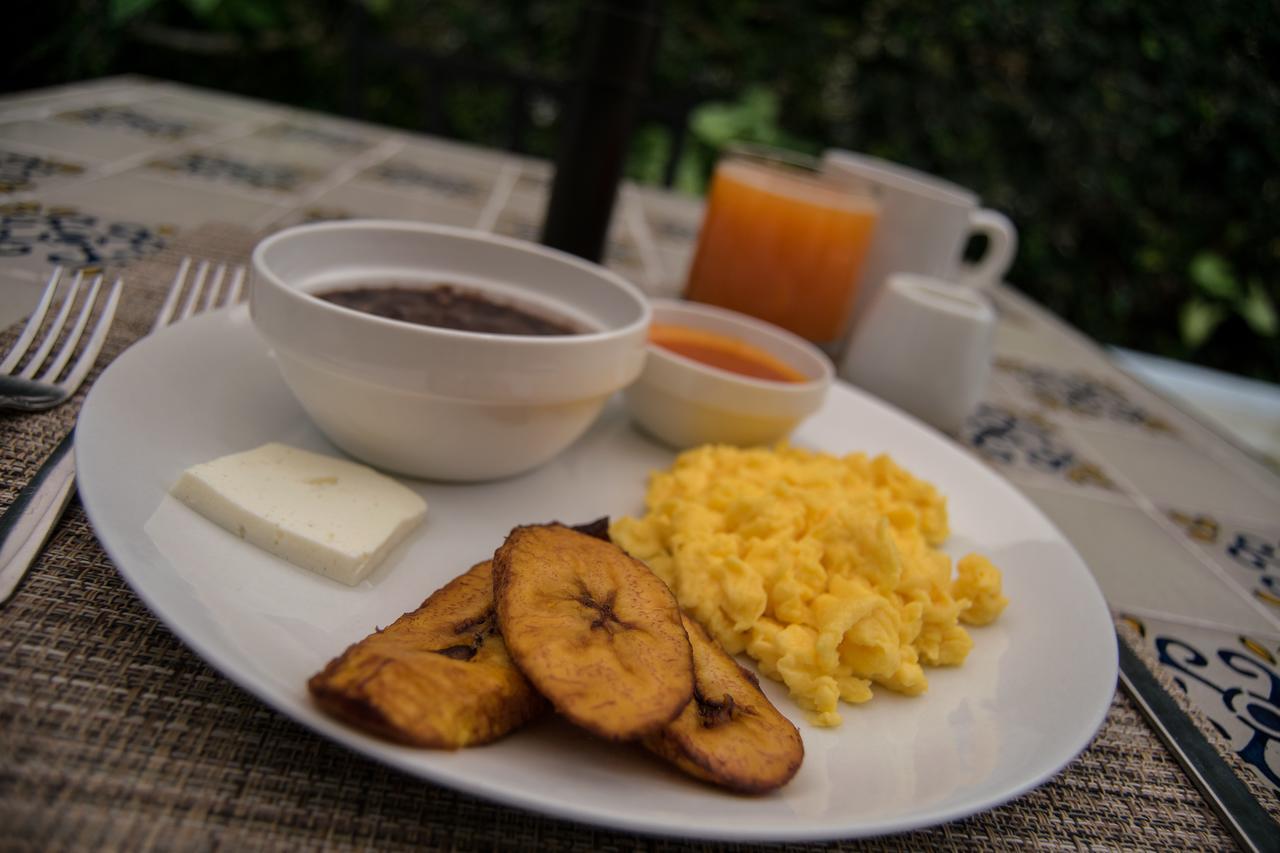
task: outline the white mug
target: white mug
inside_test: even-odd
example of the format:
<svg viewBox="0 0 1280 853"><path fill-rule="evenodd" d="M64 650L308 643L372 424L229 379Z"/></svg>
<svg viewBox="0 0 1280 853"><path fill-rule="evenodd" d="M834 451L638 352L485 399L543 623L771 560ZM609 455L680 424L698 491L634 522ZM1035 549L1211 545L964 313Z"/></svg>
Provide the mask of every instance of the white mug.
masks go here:
<svg viewBox="0 0 1280 853"><path fill-rule="evenodd" d="M901 165L859 153L830 148L822 155L823 174L863 190L869 189L880 208L879 220L862 269L855 312L857 316L892 272L916 273L981 288L998 283L1013 261L1017 244L1017 230L1007 217L993 210L980 207L977 194L942 179ZM963 254L968 238L976 233L987 236L988 244L982 259L972 263L964 262Z"/></svg>
<svg viewBox="0 0 1280 853"><path fill-rule="evenodd" d="M910 273L894 273L868 303L839 365L841 377L945 432L956 433L981 399L990 371L996 316L987 294L974 287Z"/></svg>

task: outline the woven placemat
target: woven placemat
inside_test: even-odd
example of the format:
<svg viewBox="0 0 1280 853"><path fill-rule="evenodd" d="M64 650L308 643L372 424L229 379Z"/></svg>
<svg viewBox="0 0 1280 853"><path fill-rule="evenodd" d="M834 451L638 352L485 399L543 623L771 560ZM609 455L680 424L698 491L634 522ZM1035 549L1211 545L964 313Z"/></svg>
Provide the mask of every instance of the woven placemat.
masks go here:
<svg viewBox="0 0 1280 853"><path fill-rule="evenodd" d="M745 847L686 843L604 831L499 806L400 774L336 746L276 713L210 669L162 626L123 582L95 538L75 499L43 552L0 616L0 847L7 849L422 849L753 849ZM961 848L1231 848L1230 836L1128 700L1118 693L1093 744L1052 781L1001 808L929 830L870 842L761 849L939 850ZM255 238L236 227L212 227L185 236L167 251L127 269L127 295L107 350L113 356L148 329L182 254L242 261ZM78 401L47 414L0 418L4 462L0 501L6 506L73 421Z"/></svg>

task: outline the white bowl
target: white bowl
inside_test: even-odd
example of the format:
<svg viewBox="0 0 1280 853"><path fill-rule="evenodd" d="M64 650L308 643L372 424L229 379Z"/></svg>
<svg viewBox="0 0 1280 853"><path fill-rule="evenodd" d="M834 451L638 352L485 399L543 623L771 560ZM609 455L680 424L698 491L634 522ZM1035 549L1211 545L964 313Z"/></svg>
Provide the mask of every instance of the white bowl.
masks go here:
<svg viewBox="0 0 1280 853"><path fill-rule="evenodd" d="M693 302L670 300L653 300L653 323L675 325L717 333L745 342L779 359L806 378L801 383L757 379L707 365L650 343L643 374L624 394L630 415L643 430L677 449L717 443L747 446L770 444L786 437L802 420L820 408L833 379L833 365L815 345L772 324L729 310Z"/></svg>
<svg viewBox="0 0 1280 853"><path fill-rule="evenodd" d="M375 466L416 477L471 481L505 477L531 469L559 453L587 429L611 394L633 381L643 366L650 311L645 297L623 278L599 266L552 249L483 232L411 222L341 221L288 228L262 241L253 252L250 306L255 325L272 348L284 380L317 426L344 451ZM310 294L349 286L390 283L425 286L446 283L573 320L587 333L561 336L519 336L459 331L390 320L333 304Z"/></svg>

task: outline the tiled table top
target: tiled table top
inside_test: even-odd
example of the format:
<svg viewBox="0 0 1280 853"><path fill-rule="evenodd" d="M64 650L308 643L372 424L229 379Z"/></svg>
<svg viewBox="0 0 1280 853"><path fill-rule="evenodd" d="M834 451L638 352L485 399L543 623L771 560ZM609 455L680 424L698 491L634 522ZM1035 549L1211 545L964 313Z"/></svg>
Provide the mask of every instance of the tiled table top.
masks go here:
<svg viewBox="0 0 1280 853"><path fill-rule="evenodd" d="M1153 652L1259 776L1280 790L1280 479L1233 444L1120 371L1099 348L1010 287L995 293L1001 317L997 340L998 361L984 403L956 437L1039 505L1083 554L1115 613L1137 626ZM549 185L549 163L137 77L110 79L0 99L0 327L21 318L34 302L51 267L128 260L154 252L181 230L206 222L233 221L262 230L312 220L369 216L447 222L535 240ZM678 293L702 216L700 201L628 184L615 213L605 262L654 296Z"/></svg>
<svg viewBox="0 0 1280 853"><path fill-rule="evenodd" d="M15 320L35 298L52 263L78 265L130 260L153 251L178 230L213 221L232 221L261 230L315 220L370 216L413 219L479 228L536 240L549 187L550 163L139 78L111 79L0 99L0 281L9 295L0 320ZM675 199L629 187L623 192L607 248L606 263L653 293L672 291L683 272L700 214L696 201Z"/></svg>

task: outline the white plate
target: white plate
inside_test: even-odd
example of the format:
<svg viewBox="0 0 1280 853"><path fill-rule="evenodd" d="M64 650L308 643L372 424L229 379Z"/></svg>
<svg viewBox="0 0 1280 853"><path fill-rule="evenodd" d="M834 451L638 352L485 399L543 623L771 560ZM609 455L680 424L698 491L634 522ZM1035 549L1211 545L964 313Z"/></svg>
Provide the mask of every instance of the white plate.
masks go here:
<svg viewBox="0 0 1280 853"><path fill-rule="evenodd" d="M1106 714L1116 684L1116 645L1107 607L1087 568L1058 531L1012 487L942 437L845 385L835 386L825 407L799 430L795 442L832 451L889 451L908 469L937 483L949 499L954 534L946 549L954 556L978 549L1003 569L1010 606L995 625L973 631L976 646L962 668L929 670L930 691L922 698L903 698L881 689L868 705L844 707L842 728L812 728L778 684L764 685L776 705L800 726L807 751L803 767L789 786L764 798L739 797L690 780L635 748L598 742L550 717L491 746L446 754L383 743L323 717L308 701L305 680L348 645L414 607L444 582L492 553L513 525L550 520L576 522L640 512L648 471L668 465L673 455L635 432L616 405L568 452L531 474L491 485L444 485L409 481L430 503L428 522L360 587L349 588L271 557L207 522L166 494L186 466L273 440L336 454L293 401L242 307L198 318L149 337L120 356L97 382L83 409L76 435L79 488L86 511L108 554L152 612L212 666L277 710L329 738L417 777L526 809L631 831L728 840L811 840L883 834L936 824L995 806L1048 779L1086 745Z"/></svg>

